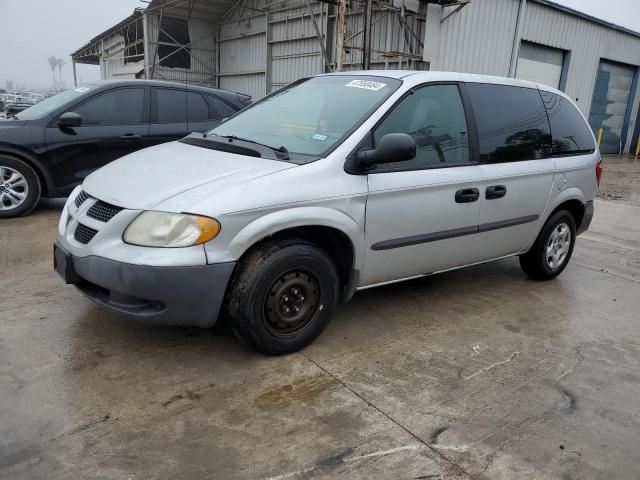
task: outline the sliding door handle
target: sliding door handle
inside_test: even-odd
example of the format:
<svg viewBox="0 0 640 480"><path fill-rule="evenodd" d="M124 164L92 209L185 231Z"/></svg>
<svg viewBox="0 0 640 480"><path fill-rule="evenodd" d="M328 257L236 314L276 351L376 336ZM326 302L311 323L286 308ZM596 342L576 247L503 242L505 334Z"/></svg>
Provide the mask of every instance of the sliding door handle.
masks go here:
<svg viewBox="0 0 640 480"><path fill-rule="evenodd" d="M468 203L477 201L479 198L479 190L476 188L470 188L458 190L455 194L455 203Z"/></svg>
<svg viewBox="0 0 640 480"><path fill-rule="evenodd" d="M486 188L486 190L485 195L486 199L495 199L504 197L506 194L506 186L502 185L496 185L494 186L490 186Z"/></svg>

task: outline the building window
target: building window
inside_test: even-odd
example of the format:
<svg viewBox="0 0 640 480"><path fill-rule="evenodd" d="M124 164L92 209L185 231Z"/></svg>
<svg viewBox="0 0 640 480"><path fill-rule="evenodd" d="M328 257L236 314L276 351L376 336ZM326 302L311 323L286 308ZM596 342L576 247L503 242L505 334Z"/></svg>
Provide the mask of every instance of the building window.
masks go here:
<svg viewBox="0 0 640 480"><path fill-rule="evenodd" d="M548 85L554 88L561 88L565 59L566 51L529 42L523 41L520 46L516 74L516 78L527 80Z"/></svg>
<svg viewBox="0 0 640 480"><path fill-rule="evenodd" d="M135 63L144 60L143 28L141 18L127 27L124 33L125 35L125 42L126 46L124 63Z"/></svg>
<svg viewBox="0 0 640 480"><path fill-rule="evenodd" d="M160 27L158 51L159 61L160 66L183 68L187 69L191 68L191 58L190 41L188 23L185 19L170 17L162 17Z"/></svg>

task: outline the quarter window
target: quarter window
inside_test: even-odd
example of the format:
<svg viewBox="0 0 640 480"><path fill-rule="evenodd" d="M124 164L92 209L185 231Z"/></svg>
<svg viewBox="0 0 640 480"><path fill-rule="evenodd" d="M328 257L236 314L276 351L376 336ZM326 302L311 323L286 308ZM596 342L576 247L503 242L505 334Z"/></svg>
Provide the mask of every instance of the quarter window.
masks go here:
<svg viewBox="0 0 640 480"><path fill-rule="evenodd" d="M382 165L375 171L410 170L470 163L468 132L465 114L457 85L433 85L417 89L401 101L374 131L374 141L376 145L383 136L389 133L407 133L415 140L417 148L416 159Z"/></svg>
<svg viewBox="0 0 640 480"><path fill-rule="evenodd" d="M551 137L549 123L541 97L537 89L501 85L470 83L467 86L476 119L479 141L480 162L485 163L496 163L540 159L548 156L551 152Z"/></svg>
<svg viewBox="0 0 640 480"><path fill-rule="evenodd" d="M124 89L113 90L95 97L72 110L82 116L82 126L124 125L145 123L144 104L144 88L128 88Z"/></svg>
<svg viewBox="0 0 640 480"><path fill-rule="evenodd" d="M210 110L210 119L221 119L233 116L237 111L225 102L211 95L207 95L207 100L209 104Z"/></svg>
<svg viewBox="0 0 640 480"><path fill-rule="evenodd" d="M591 153L595 148L594 141L590 130L583 118L572 103L562 96L549 92L541 91L541 95L545 104L551 128L552 136L552 151L553 155L564 155L582 153Z"/></svg>

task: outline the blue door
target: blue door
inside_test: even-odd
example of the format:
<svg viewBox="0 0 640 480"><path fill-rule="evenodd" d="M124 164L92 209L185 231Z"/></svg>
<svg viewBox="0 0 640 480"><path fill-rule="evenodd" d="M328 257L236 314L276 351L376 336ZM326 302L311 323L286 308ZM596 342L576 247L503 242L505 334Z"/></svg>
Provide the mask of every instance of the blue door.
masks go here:
<svg viewBox="0 0 640 480"><path fill-rule="evenodd" d="M599 129L604 128L600 147L601 153L622 153L626 139L632 100L632 88L634 83L636 68L628 65L601 60L598 71L589 117L589 123L597 137Z"/></svg>

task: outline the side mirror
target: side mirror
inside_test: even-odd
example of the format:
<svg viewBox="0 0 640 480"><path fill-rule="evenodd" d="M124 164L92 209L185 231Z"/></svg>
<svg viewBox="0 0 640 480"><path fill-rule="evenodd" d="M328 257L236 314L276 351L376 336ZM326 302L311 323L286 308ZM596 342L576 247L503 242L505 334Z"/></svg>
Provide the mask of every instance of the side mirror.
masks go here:
<svg viewBox="0 0 640 480"><path fill-rule="evenodd" d="M357 159L358 166L364 170L368 170L378 164L397 162L414 159L416 155L416 143L410 135L403 133L390 133L383 136L378 143L377 147L372 149L365 149L358 152Z"/></svg>
<svg viewBox="0 0 640 480"><path fill-rule="evenodd" d="M64 112L59 118L57 123L58 127L63 128L70 128L77 127L81 126L82 120L82 116L74 112Z"/></svg>

